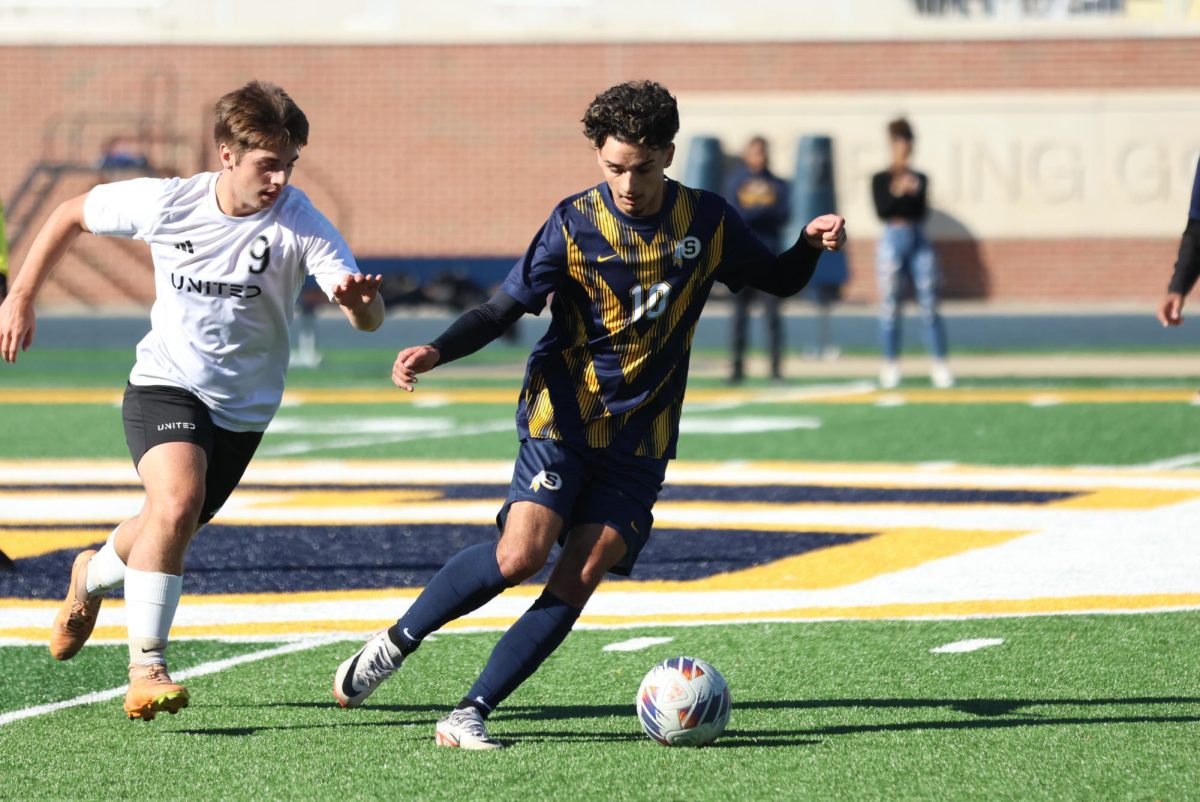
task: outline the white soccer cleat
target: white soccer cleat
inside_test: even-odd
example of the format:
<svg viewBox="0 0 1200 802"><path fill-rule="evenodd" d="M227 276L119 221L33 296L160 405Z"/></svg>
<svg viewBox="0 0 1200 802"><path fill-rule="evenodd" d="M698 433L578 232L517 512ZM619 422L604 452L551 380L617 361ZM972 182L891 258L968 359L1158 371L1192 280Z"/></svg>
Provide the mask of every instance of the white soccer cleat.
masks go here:
<svg viewBox="0 0 1200 802"><path fill-rule="evenodd" d="M936 361L932 364L930 374L932 383L935 388L942 389L947 389L952 388L955 384L955 379L948 365L943 361Z"/></svg>
<svg viewBox="0 0 1200 802"><path fill-rule="evenodd" d="M404 658L400 651L391 641L385 629L374 636L355 654L339 666L333 681L333 695L342 708L358 707L374 692L379 685L400 667Z"/></svg>
<svg viewBox="0 0 1200 802"><path fill-rule="evenodd" d="M901 371L899 365L894 362L886 362L880 371L879 382L881 389L888 390L896 389L899 385L901 381Z"/></svg>
<svg viewBox="0 0 1200 802"><path fill-rule="evenodd" d="M483 718L479 711L473 708L456 709L437 723L435 741L438 746L451 747L475 751L499 749L503 744L489 737Z"/></svg>

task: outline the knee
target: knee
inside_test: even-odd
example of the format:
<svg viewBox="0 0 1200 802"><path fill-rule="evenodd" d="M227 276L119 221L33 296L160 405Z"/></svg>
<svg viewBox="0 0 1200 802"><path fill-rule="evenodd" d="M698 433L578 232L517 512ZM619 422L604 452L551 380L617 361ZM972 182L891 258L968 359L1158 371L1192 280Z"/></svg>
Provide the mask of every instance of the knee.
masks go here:
<svg viewBox="0 0 1200 802"><path fill-rule="evenodd" d="M525 544L517 546L509 546L502 541L497 547L496 558L501 573L510 583L517 584L521 583L538 573L544 565L548 555L541 552Z"/></svg>
<svg viewBox="0 0 1200 802"><path fill-rule="evenodd" d="M571 607L581 609L585 606L603 578L603 572L594 577L589 577L586 570L578 576L567 576L553 575L545 588Z"/></svg>
<svg viewBox="0 0 1200 802"><path fill-rule="evenodd" d="M151 521L157 528L189 538L198 528L203 506L204 496L203 488L189 491L180 491L148 499L143 515Z"/></svg>

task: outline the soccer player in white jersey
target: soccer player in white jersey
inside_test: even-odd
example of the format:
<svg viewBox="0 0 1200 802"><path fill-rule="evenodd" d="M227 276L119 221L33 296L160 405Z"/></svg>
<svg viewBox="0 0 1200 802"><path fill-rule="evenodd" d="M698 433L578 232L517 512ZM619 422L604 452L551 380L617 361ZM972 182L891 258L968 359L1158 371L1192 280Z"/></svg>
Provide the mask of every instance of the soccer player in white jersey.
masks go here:
<svg viewBox="0 0 1200 802"><path fill-rule="evenodd" d="M358 330L373 331L383 323L384 308L378 293L381 276L362 276L343 237L289 179L310 130L305 115L280 87L256 80L221 98L216 105L214 135L222 169L188 178L143 178L101 185L60 205L39 232L0 310L0 353L9 364L32 343L35 329L34 302L40 287L80 231L147 241L153 258L156 289L151 332L140 342L122 406L126 438L146 495L141 512L118 526L99 551L85 550L75 558L66 598L51 631L50 652L62 661L77 653L92 632L104 593L124 584L129 637L130 683L124 706L129 717L150 720L164 710L173 714L188 703L187 689L171 680L164 661L169 631L181 594L184 555L192 535L211 519L234 490L281 401L290 347L288 329L301 285L310 274Z"/></svg>

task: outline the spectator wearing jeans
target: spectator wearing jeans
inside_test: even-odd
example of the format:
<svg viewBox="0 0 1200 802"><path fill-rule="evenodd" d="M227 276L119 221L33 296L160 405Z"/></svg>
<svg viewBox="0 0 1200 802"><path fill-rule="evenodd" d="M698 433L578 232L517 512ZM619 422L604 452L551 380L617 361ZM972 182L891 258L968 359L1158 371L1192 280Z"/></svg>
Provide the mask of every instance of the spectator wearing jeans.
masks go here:
<svg viewBox="0 0 1200 802"><path fill-rule="evenodd" d="M755 136L747 145L742 157L742 163L726 183L725 197L739 213L750 229L773 253L780 253L780 232L789 216L787 184L770 172L768 145L763 137ZM750 306L760 298L763 302L768 331L771 375L773 379L781 380L784 338L781 314L782 298L747 287L735 294L735 311L733 331L733 361L730 381L737 383L744 379L744 362Z"/></svg>
<svg viewBox="0 0 1200 802"><path fill-rule="evenodd" d="M928 178L910 167L914 138L912 128L905 119L896 119L887 126L893 156L891 167L872 176L872 189L876 211L884 225L877 252L877 281L881 300L880 323L884 363L880 373L880 386L885 389L897 388L901 379L899 360L901 341L900 315L906 277L913 287L924 327L927 346L932 356L931 381L938 388L953 387L954 378L946 362L947 345L944 325L938 310L940 277L934 252L922 229L927 211Z"/></svg>

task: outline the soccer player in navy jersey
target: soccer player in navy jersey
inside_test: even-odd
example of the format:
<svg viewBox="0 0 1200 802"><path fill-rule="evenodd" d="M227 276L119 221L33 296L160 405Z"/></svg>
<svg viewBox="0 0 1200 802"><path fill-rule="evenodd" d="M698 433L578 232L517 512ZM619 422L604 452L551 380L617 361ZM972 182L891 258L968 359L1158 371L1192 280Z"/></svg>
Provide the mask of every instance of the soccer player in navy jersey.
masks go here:
<svg viewBox="0 0 1200 802"><path fill-rule="evenodd" d="M419 374L483 348L526 313L540 313L552 295L550 328L531 353L517 412L520 447L508 498L499 513L500 541L469 547L448 561L394 626L379 633L337 669L333 691L342 707L357 707L433 632L539 572L557 542L562 549L543 593L499 640L481 674L456 708L436 725L436 744L467 749L493 749L502 745L488 735L484 719L562 643L606 573L628 575L649 536L667 462L675 453L692 339L710 289L717 280L736 291L748 285L778 296L793 296L810 280L822 250L840 250L846 239L844 219L831 213L812 220L795 246L776 257L719 195L686 187L663 176L672 159L679 120L676 99L657 82L629 82L612 87L594 98L583 119L584 133L595 148L604 182L561 201L491 300L463 315L432 343L401 350L391 371L394 384L411 393Z"/></svg>

